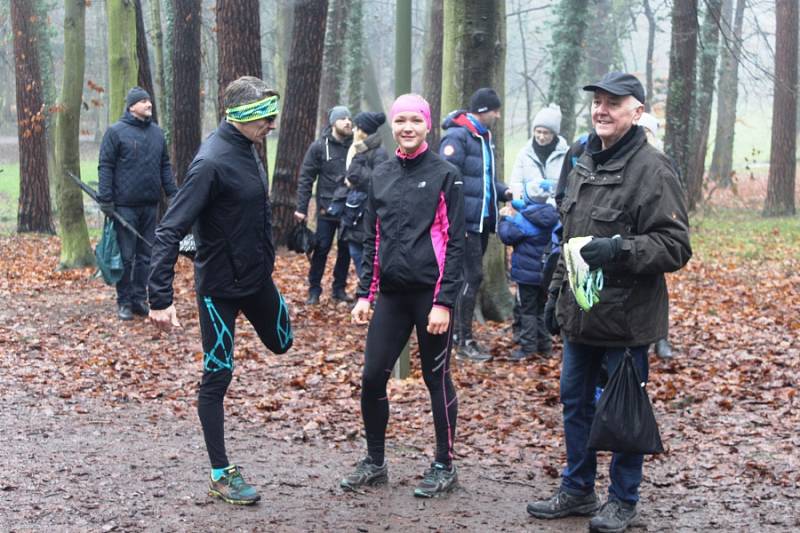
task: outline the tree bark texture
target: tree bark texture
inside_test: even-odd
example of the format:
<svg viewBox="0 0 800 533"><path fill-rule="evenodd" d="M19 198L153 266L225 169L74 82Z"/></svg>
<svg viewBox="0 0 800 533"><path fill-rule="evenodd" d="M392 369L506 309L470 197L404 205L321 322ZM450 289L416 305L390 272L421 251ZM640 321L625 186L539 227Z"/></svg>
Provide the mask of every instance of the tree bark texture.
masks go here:
<svg viewBox="0 0 800 533"><path fill-rule="evenodd" d="M704 16L700 42L698 64L700 70L694 108L694 121L691 127L689 170L687 174L688 200L689 211L694 211L702 200L706 158L713 100L717 58L719 54L719 30L721 22L721 16L722 0L706 0L706 11Z"/></svg>
<svg viewBox="0 0 800 533"><path fill-rule="evenodd" d="M79 268L94 265L94 257L90 245L88 231L84 215L83 194L79 187L68 177L68 171L80 178L80 156L79 145L80 119L85 63L85 0L65 0L64 33L64 73L58 112L55 122L55 142L57 197L58 197L61 246L59 269Z"/></svg>
<svg viewBox="0 0 800 533"><path fill-rule="evenodd" d="M666 112L666 127L664 147L665 153L674 159L679 169L681 182L684 187L695 178L688 175L689 169L692 115L695 87L695 62L696 58L698 25L697 16L697 0L674 0L672 15L672 30L668 92Z"/></svg>
<svg viewBox="0 0 800 533"><path fill-rule="evenodd" d="M11 18L14 43L16 98L20 160L20 190L17 227L17 232L31 232L54 233L51 208L48 177L43 90L39 66L38 34L35 28L36 20L32 3L27 0L11 0Z"/></svg>
<svg viewBox="0 0 800 533"><path fill-rule="evenodd" d="M54 7L53 3L47 0L31 0L34 4L35 14L37 21L35 26L38 33L37 43L39 48L39 57L40 75L42 80L46 135L48 176L51 190L51 198L55 198L54 189L56 181L54 173L56 165L55 160L54 135L55 118L53 116L53 110L57 98L55 84L55 77L51 38L53 34L53 24L50 18L51 11Z"/></svg>
<svg viewBox="0 0 800 533"><path fill-rule="evenodd" d="M178 185L183 183L189 166L201 142L200 76L201 72L201 0L181 0L175 2L174 39L172 49L173 81L172 109L173 113L172 134L173 169Z"/></svg>
<svg viewBox="0 0 800 533"><path fill-rule="evenodd" d="M798 78L798 4L796 0L776 0L775 68L775 75L770 162L767 196L764 208L764 216L790 216L795 214L796 146L797 125L796 121Z"/></svg>
<svg viewBox="0 0 800 533"><path fill-rule="evenodd" d="M505 2L497 2L444 0L443 38L444 43L442 72L449 73L442 78L442 108L446 110L463 109L474 91L482 87L493 87L504 99L505 41ZM483 262L484 276L480 291L476 315L479 319L504 320L510 315L513 304L513 300L508 289L505 260L505 249L496 237L492 236ZM503 123L499 120L492 130L496 147L495 154L495 171L499 180L503 178Z"/></svg>
<svg viewBox="0 0 800 533"><path fill-rule="evenodd" d="M164 133L167 144L170 148L171 152L173 167L174 172L175 166L172 129L174 120L174 111L173 107L174 93L174 78L173 57L175 26L175 9L174 0L163 0L162 6L165 12L165 32L163 56L164 62L164 75L163 96L165 104L164 109L164 121L163 125Z"/></svg>
<svg viewBox="0 0 800 533"><path fill-rule="evenodd" d="M348 2L350 7L349 12L348 31L346 37L347 61L347 102L352 112L362 109L362 104L364 97L364 66L365 60L363 44L364 40L363 29L363 0L352 0Z"/></svg>
<svg viewBox="0 0 800 533"><path fill-rule="evenodd" d="M430 104L432 121L432 128L428 138L428 142L432 150L438 152L441 135L442 108L441 104L442 82L443 11L444 0L429 0L428 25L425 47L423 67L423 95Z"/></svg>
<svg viewBox="0 0 800 533"><path fill-rule="evenodd" d="M718 182L724 186L730 186L733 182L733 150L737 104L738 100L738 69L741 56L743 23L746 0L735 0L736 4L736 10L733 19L733 28L731 33L731 18L728 14L727 23L723 23L722 27L725 32L723 37L726 41L722 47L718 86L725 89L719 91L717 107L717 113L715 141L709 173L709 179Z"/></svg>
<svg viewBox="0 0 800 533"><path fill-rule="evenodd" d="M299 171L306 150L314 139L317 122L317 113L327 11L327 0L305 0L296 2L294 8L292 42L287 77L287 86L293 89L286 94L281 120L282 128L279 139L271 193L273 221L273 235L276 245L285 245L289 232L293 225L293 214L296 206Z"/></svg>
<svg viewBox="0 0 800 533"><path fill-rule="evenodd" d="M330 0L328 10L328 18L329 22L326 26L322 67L319 95L318 116L318 131L322 132L329 125L328 118L328 112L333 106L345 104L342 93L346 62L344 45L348 32L349 2L345 0ZM351 112L356 113L358 109L352 109Z"/></svg>
<svg viewBox="0 0 800 533"><path fill-rule="evenodd" d="M149 0L151 19L152 42L154 50L155 72L155 85L158 89L157 93L153 94L154 102L157 101L161 116L161 124L166 127L169 123L169 115L167 110L165 92L164 55L164 41L161 20L161 0Z"/></svg>
<svg viewBox="0 0 800 533"><path fill-rule="evenodd" d="M127 0L107 0L109 71L109 119L112 123L125 112L125 100L128 90L138 83L136 8L134 2Z"/></svg>
<svg viewBox="0 0 800 533"><path fill-rule="evenodd" d="M653 81L653 62L655 43L655 39L657 28L657 22L649 0L643 0L644 13L648 23L648 41L647 41L645 86L646 92L645 111L651 112L652 108L652 101L654 96Z"/></svg>
<svg viewBox="0 0 800 533"><path fill-rule="evenodd" d="M549 101L557 103L562 111L561 135L570 141L573 137L575 132L576 117L575 106L578 99L578 78L585 54L584 47L584 38L588 24L589 14L589 2L585 0L561 0L557 8L557 22L553 30L552 37L551 51L552 57L550 77Z"/></svg>
<svg viewBox="0 0 800 533"><path fill-rule="evenodd" d="M138 65L137 74L137 85L143 88L150 94L152 103L152 122L159 123L156 103L155 88L151 71L150 66L148 46L141 0L134 0L136 15L136 33L137 61Z"/></svg>
<svg viewBox="0 0 800 533"><path fill-rule="evenodd" d="M216 7L217 48L218 70L217 76L218 82L218 119L224 117L224 107L223 103L224 91L228 84L242 76L249 76L262 77L260 16L258 0L217 0Z"/></svg>

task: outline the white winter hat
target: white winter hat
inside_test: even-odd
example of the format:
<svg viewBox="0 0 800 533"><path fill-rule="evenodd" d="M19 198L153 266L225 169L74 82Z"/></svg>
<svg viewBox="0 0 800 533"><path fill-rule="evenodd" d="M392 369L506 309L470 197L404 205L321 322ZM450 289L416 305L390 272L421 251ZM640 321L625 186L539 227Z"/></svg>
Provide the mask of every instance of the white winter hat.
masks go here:
<svg viewBox="0 0 800 533"><path fill-rule="evenodd" d="M638 124L648 130L655 137L657 137L659 127L659 123L657 118L651 114L644 111L638 121Z"/></svg>
<svg viewBox="0 0 800 533"><path fill-rule="evenodd" d="M562 117L561 111L558 105L553 102L546 107L540 110L536 115L533 122L533 128L540 127L546 128L552 131L557 135L560 133L560 128Z"/></svg>

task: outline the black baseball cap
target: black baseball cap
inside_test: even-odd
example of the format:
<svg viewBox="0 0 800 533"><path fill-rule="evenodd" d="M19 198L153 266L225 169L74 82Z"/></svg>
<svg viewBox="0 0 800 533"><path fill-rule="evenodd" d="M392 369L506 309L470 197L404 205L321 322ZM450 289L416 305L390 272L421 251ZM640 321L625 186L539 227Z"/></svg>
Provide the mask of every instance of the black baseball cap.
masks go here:
<svg viewBox="0 0 800 533"><path fill-rule="evenodd" d="M584 91L594 91L601 90L617 96L625 96L629 95L633 96L641 103L645 103L645 91L640 81L634 75L617 71L607 73L599 82L582 87Z"/></svg>

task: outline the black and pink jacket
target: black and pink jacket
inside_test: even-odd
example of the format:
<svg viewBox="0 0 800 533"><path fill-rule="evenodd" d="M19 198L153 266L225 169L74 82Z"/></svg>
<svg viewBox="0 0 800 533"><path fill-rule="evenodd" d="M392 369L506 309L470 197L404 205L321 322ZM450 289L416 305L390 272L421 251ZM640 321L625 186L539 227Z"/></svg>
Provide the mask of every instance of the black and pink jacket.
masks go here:
<svg viewBox="0 0 800 533"><path fill-rule="evenodd" d="M421 152L413 157L397 155L374 168L364 216L366 236L362 264L363 268L357 293L360 298L367 298L372 301L377 290L386 293L433 289L433 304L453 308L462 283L462 260L465 242L462 182L458 169L423 146Z"/></svg>

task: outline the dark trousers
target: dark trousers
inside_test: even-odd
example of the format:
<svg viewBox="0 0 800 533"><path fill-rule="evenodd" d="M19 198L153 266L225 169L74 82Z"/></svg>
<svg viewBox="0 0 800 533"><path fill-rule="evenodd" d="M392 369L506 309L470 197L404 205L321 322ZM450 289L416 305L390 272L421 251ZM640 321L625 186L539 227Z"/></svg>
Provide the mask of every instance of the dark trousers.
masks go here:
<svg viewBox="0 0 800 533"><path fill-rule="evenodd" d="M309 293L322 294L321 282L325 269L327 257L331 248L339 226L339 220L329 220L318 217L317 222L316 235L317 243L312 254L308 277L309 285ZM332 286L333 290L345 289L349 267L350 256L347 242L339 240L337 244L337 255L333 273L333 281Z"/></svg>
<svg viewBox="0 0 800 533"><path fill-rule="evenodd" d="M451 346L452 324L447 333L433 336L427 332L428 315L432 309L433 290L420 291L388 294L379 294L368 330L366 343L365 362L362 379L361 405L369 455L375 461L382 462L386 430L389 416L389 402L386 387L394 366L411 333L412 329L416 328L423 378L430 395L436 439L436 461L449 465L453 457L453 442L455 434L457 411L457 399L450 373L449 360Z"/></svg>
<svg viewBox="0 0 800 533"><path fill-rule="evenodd" d="M270 278L257 293L240 298L228 299L197 295L199 319L204 356L204 369L198 396L198 412L210 461L212 468L223 468L229 466L224 440L224 416L223 401L232 377L234 365L233 351L236 316L242 311L254 328L262 342L271 352L281 354L287 352L294 342L287 305Z"/></svg>
<svg viewBox="0 0 800 533"><path fill-rule="evenodd" d="M146 290L150 267L151 249L147 244L129 230L116 222L117 239L123 261L124 269L123 276L116 285L117 301L120 305L128 305L134 302L147 302ZM116 206L117 213L147 240L152 243L154 238L158 205L135 206Z"/></svg>
<svg viewBox="0 0 800 533"><path fill-rule="evenodd" d="M456 332L460 345L472 338L472 325L477 296L483 276L482 265L483 256L486 250L490 231L485 226L482 233L467 232L463 260L463 272L464 284L456 305Z"/></svg>
<svg viewBox="0 0 800 533"><path fill-rule="evenodd" d="M518 283L518 287L513 312L514 319L512 324L515 342L519 344L525 353L546 352L552 349L552 339L545 326L544 319L544 306L546 302L546 291L539 285L534 285Z"/></svg>
<svg viewBox="0 0 800 533"><path fill-rule="evenodd" d="M604 358L607 358L608 376L612 375L622 360L626 349L630 349L637 369L643 381L647 382L649 369L647 356L648 346L624 347L613 348L575 343L564 338L564 345L560 389L567 457L567 464L562 473L562 489L572 494L588 494L594 490L597 465L596 452L588 449L587 445L595 410L595 391ZM634 503L639 499L638 489L642 479L643 454L614 453L610 465L610 482L609 493L622 501Z"/></svg>

